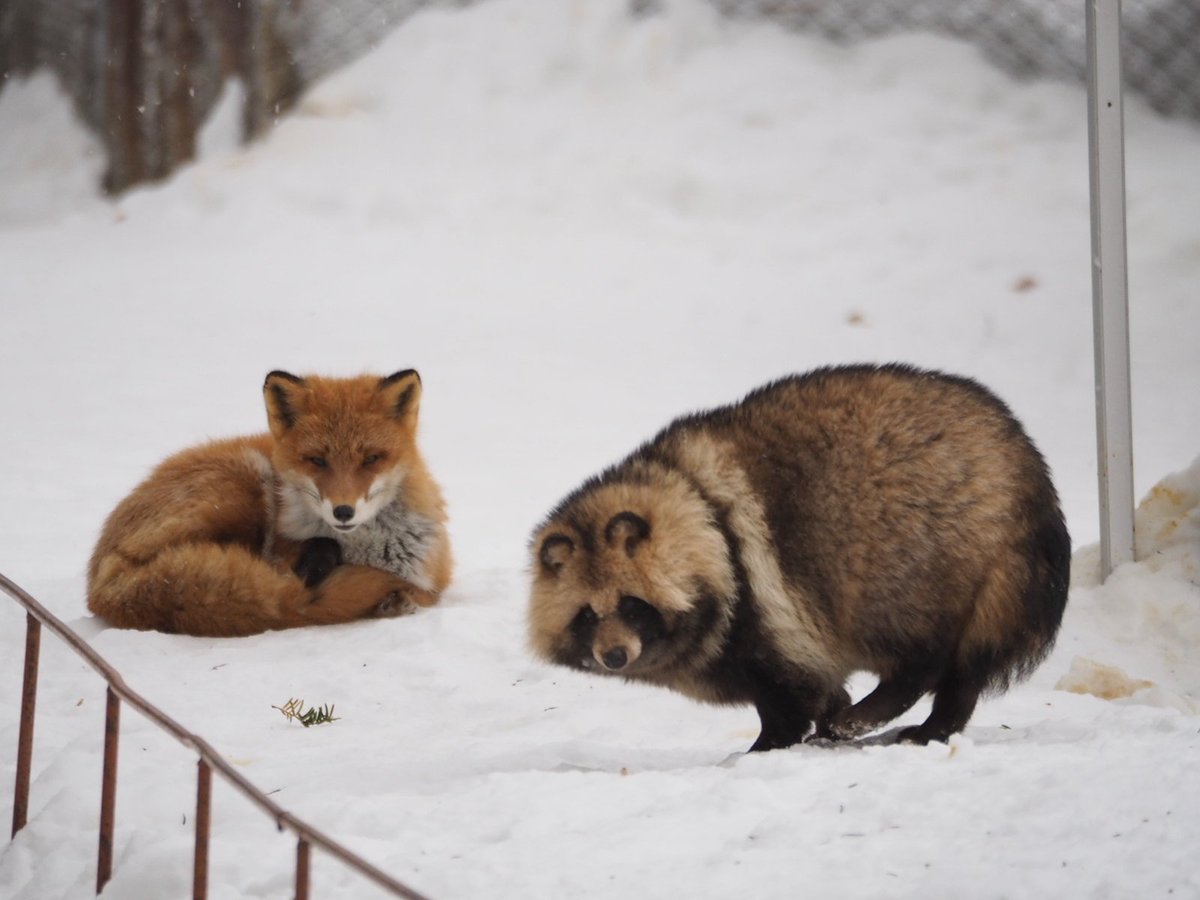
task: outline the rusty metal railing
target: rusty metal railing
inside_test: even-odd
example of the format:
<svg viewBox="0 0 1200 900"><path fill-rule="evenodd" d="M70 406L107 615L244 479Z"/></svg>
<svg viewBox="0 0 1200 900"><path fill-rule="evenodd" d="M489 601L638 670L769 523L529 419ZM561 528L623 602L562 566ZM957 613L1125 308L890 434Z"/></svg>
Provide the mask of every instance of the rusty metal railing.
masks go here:
<svg viewBox="0 0 1200 900"><path fill-rule="evenodd" d="M207 896L207 886L212 773L216 773L276 822L277 829L295 834L297 841L294 887L296 900L308 900L310 888L309 872L311 848L316 847L395 896L418 900L428 899L274 803L223 759L204 739L187 730L127 686L121 676L79 636L12 581L0 573L0 589L26 609L27 617L24 666L13 811L12 833L14 837L27 823L41 631L43 626L51 630L103 677L107 687L96 890L99 895L112 876L120 712L122 701L199 755L193 876L193 897L200 900Z"/></svg>

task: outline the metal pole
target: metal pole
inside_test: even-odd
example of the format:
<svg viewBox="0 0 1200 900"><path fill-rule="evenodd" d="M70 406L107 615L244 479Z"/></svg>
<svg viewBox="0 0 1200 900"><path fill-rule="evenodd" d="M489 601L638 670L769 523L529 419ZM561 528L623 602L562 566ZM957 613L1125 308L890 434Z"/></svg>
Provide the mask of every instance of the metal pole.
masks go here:
<svg viewBox="0 0 1200 900"><path fill-rule="evenodd" d="M107 690L106 712L101 795L101 811L98 854L96 894L100 894L112 876L113 846L119 729L120 700L110 684Z"/></svg>
<svg viewBox="0 0 1200 900"><path fill-rule="evenodd" d="M1120 50L1121 22L1121 0L1086 0L1092 251L1093 310L1102 576L1106 578L1116 566L1134 559L1132 440L1124 167L1124 138L1122 72Z"/></svg>
<svg viewBox="0 0 1200 900"><path fill-rule="evenodd" d="M12 836L16 835L27 823L28 799L30 782L40 646L41 623L31 613L27 614L23 685L20 717L12 825Z"/></svg>

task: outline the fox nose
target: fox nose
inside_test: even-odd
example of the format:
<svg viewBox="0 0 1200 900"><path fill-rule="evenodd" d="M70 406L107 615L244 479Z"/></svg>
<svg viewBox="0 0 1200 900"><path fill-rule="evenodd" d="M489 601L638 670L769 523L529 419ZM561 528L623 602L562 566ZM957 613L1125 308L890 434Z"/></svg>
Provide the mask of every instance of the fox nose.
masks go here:
<svg viewBox="0 0 1200 900"><path fill-rule="evenodd" d="M345 523L354 517L355 511L354 507L347 505L338 505L332 510L333 516L340 522Z"/></svg>
<svg viewBox="0 0 1200 900"><path fill-rule="evenodd" d="M622 646L605 651L601 656L602 660L607 669L614 670L622 669L627 663L628 657L626 650Z"/></svg>

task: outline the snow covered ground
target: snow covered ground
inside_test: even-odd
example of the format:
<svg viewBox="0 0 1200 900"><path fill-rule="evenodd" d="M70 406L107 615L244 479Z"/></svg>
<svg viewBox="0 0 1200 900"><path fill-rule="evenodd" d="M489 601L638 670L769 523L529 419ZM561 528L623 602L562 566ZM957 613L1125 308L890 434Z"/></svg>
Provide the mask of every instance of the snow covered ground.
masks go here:
<svg viewBox="0 0 1200 900"><path fill-rule="evenodd" d="M637 19L617 0L493 0L468 10L420 13L368 57L319 86L263 144L234 148L234 90L205 135L205 158L167 184L106 202L93 189L102 161L46 77L9 85L0 96L0 459L4 472L0 569L85 633L136 689L211 742L280 803L431 897L1115 897L1200 896L1194 857L1200 826L1200 444L1200 323L1195 304L1200 275L1200 127L1158 119L1133 101L1127 111L1130 266L1140 559L1098 587L1084 92L1075 85L1011 82L966 45L914 34L843 48L755 24L722 22L705 5L678 1ZM976 376L1008 401L1050 460L1077 549L1073 591L1057 650L1028 683L983 705L950 746L803 747L747 757L758 724L752 710L703 707L668 693L550 669L524 649L525 541L533 525L568 489L682 412L732 400L767 379L829 362L902 360ZM425 378L423 448L450 501L459 575L442 605L409 618L221 641L103 629L84 608L82 572L104 515L160 457L201 439L262 429L260 381L269 369L345 374L413 367ZM0 897L85 897L93 885L104 687L49 635L44 641L30 826L0 850ZM190 882L195 758L129 710L123 718L115 875L105 897L184 897ZM287 895L294 844L218 780L209 896L236 899ZM0 821L10 819L23 613L0 601ZM376 897L365 882L317 854L313 886L317 897ZM306 730L271 709L292 697L335 706L339 721Z"/></svg>

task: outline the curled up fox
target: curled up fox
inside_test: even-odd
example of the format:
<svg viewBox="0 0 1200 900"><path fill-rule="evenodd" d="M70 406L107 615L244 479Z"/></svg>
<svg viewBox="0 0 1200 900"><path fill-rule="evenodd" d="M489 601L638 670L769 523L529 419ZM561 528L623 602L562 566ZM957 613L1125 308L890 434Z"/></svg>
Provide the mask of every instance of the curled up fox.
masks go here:
<svg viewBox="0 0 1200 900"><path fill-rule="evenodd" d="M418 450L416 436L422 384L418 373L410 368L383 378L369 375L340 379L270 372L263 386L269 433L217 441L183 451L165 460L108 516L88 568L88 608L119 627L209 636L232 636L312 624L339 623L367 617L399 615L435 603L450 580L452 564L443 499Z"/></svg>

